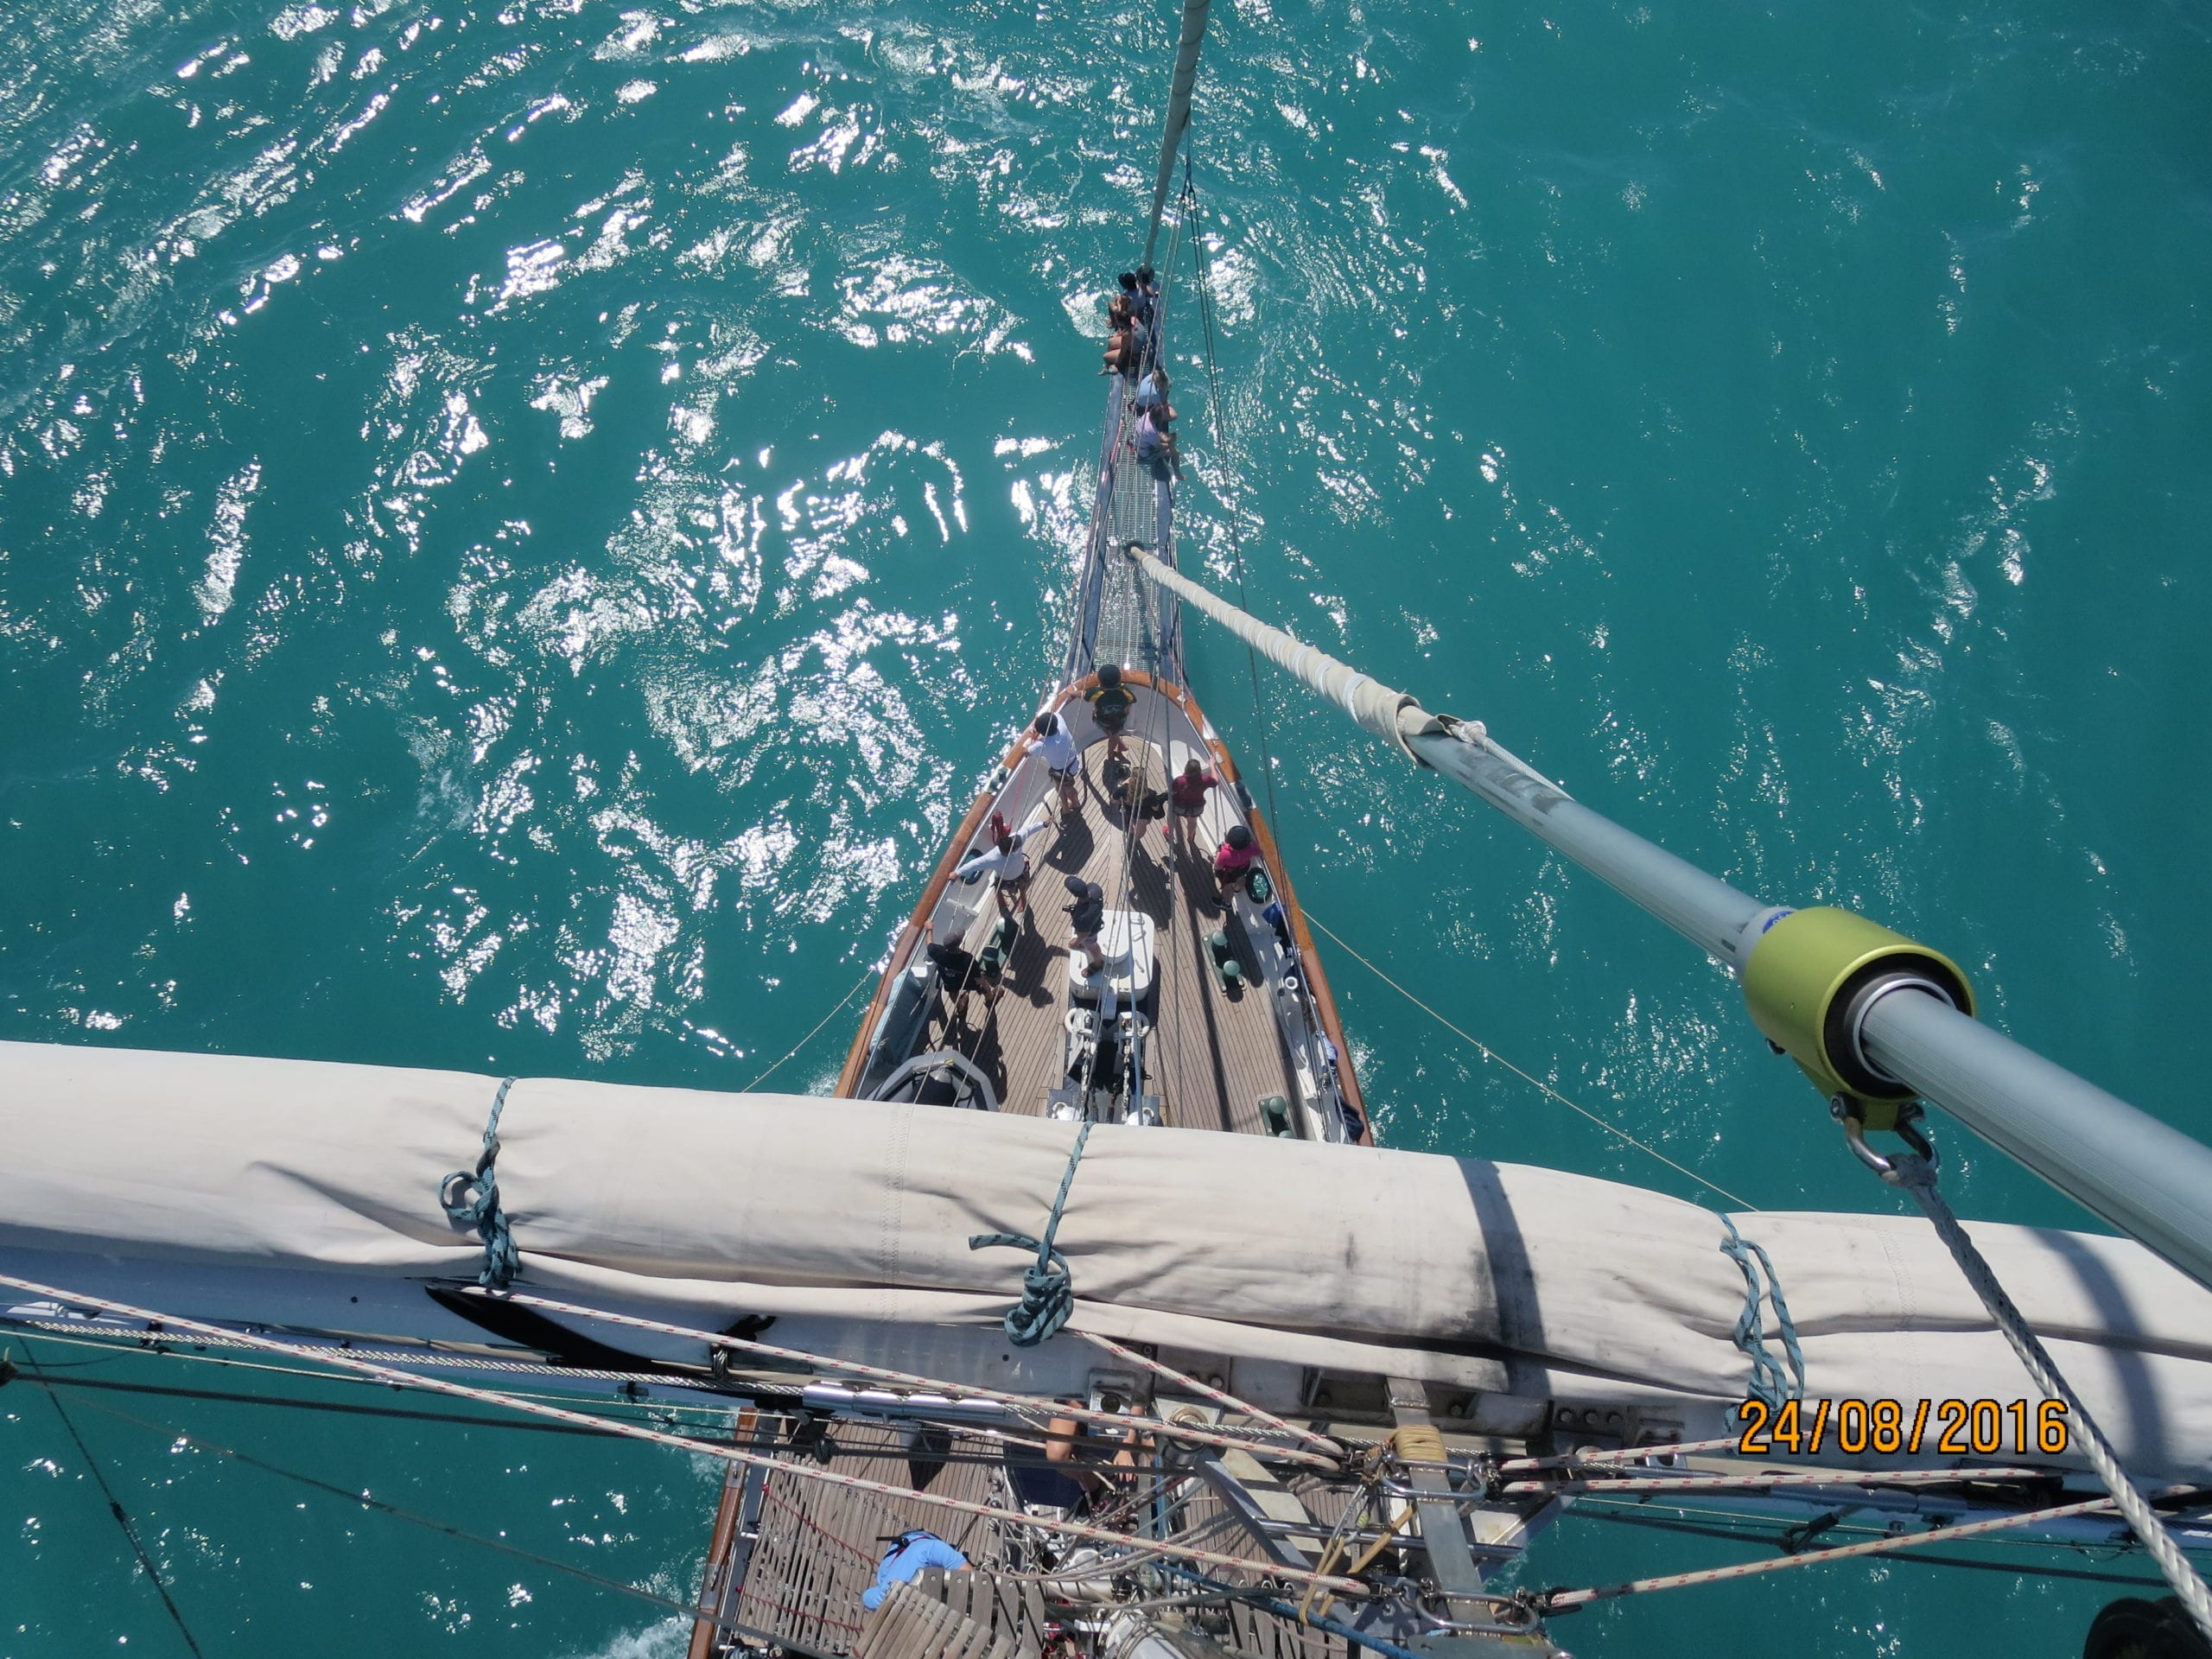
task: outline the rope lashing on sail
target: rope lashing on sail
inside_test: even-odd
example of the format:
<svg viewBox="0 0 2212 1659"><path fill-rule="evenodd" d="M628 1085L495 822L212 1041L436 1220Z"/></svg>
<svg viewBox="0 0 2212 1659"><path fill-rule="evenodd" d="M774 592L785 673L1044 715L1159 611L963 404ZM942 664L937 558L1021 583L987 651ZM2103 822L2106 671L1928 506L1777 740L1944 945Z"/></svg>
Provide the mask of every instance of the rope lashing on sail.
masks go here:
<svg viewBox="0 0 2212 1659"><path fill-rule="evenodd" d="M482 1151L473 1171L457 1171L446 1177L439 1189L440 1202L454 1226L475 1230L484 1247L485 1259L478 1283L490 1289L503 1290L512 1281L520 1267L519 1253L500 1202L494 1163L499 1152L499 1124L507 1094L517 1079L510 1077L500 1084L484 1132Z"/></svg>
<svg viewBox="0 0 2212 1659"><path fill-rule="evenodd" d="M1938 1187L1934 1163L1915 1152L1886 1158L1887 1168L1878 1171L1885 1180L1904 1189L1929 1218L1976 1294L2046 1398L2064 1403L2075 1441L2084 1452L2134 1535L2150 1554L2201 1633L2212 1641L2212 1592L2120 1464L2118 1456L1965 1230Z"/></svg>
<svg viewBox="0 0 2212 1659"><path fill-rule="evenodd" d="M1747 1395L1777 1411L1784 1402L1802 1397L1805 1370L1800 1343L1770 1258L1761 1244L1742 1238L1732 1219L1724 1215L1720 1218L1728 1236L1719 1246L1740 1268L1745 1282L1745 1304L1736 1322L1732 1334L1735 1345L1751 1362L1752 1374ZM1775 1358L1766 1347L1762 1297L1771 1300L1787 1365Z"/></svg>
<svg viewBox="0 0 2212 1659"><path fill-rule="evenodd" d="M1066 1262L1054 1247L1054 1240L1077 1166L1084 1154L1092 1123L1086 1120L1075 1138L1065 1172L1040 1237L1001 1232L972 1236L968 1242L971 1251L1000 1246L1034 1250L1036 1262L1025 1271L1022 1300L1005 1314L1004 1327L1010 1343L1027 1348L1042 1344L1065 1326L1074 1310L1071 1276Z"/></svg>

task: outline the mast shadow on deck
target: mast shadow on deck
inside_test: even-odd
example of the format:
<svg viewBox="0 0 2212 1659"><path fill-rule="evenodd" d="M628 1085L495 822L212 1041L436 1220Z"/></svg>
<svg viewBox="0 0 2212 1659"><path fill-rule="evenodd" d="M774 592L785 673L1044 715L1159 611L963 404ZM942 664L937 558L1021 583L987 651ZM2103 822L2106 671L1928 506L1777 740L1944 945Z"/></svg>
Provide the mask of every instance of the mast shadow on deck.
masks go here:
<svg viewBox="0 0 2212 1659"><path fill-rule="evenodd" d="M1053 868L1067 873L1079 872L1087 864L1096 847L1096 836L1089 823L1087 807L1084 812L1061 815L1052 847L1039 861Z"/></svg>
<svg viewBox="0 0 2212 1659"><path fill-rule="evenodd" d="M1186 1020L1194 1012L1202 1022L1204 1036L1198 1049L1207 1070L1195 1090L1183 1073L1190 1058L1188 1040L1179 1043L1174 1056L1175 1109L1181 1127L1216 1128L1230 1133L1238 1128L1233 1104L1230 1060L1215 999L1224 995L1213 981L1206 939L1216 924L1198 897L1185 890L1181 908L1185 925L1178 930L1190 962L1181 984L1195 988L1195 1008L1177 1008L1177 1016ZM1193 1102L1213 1101L1218 1119L1215 1124L1195 1124L1184 1116Z"/></svg>

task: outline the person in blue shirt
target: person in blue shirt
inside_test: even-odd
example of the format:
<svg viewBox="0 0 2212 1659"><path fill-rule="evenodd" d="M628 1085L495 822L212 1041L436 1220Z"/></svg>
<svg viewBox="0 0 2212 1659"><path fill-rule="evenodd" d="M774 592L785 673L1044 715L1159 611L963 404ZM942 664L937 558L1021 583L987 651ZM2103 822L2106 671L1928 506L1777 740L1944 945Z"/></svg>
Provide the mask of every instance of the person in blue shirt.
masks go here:
<svg viewBox="0 0 2212 1659"><path fill-rule="evenodd" d="M876 1611L893 1584L910 1582L927 1567L938 1567L949 1572L968 1568L969 1562L962 1552L936 1535L925 1529L912 1529L889 1541L891 1547L878 1567L874 1585L861 1595L862 1606L869 1611Z"/></svg>

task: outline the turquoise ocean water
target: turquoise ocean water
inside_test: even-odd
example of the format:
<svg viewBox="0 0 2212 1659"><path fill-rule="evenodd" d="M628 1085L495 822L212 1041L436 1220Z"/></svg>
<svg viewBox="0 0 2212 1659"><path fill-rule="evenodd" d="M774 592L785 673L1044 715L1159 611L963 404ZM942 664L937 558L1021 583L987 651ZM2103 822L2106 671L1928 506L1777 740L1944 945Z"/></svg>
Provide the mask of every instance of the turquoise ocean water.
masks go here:
<svg viewBox="0 0 2212 1659"><path fill-rule="evenodd" d="M62 0L10 9L0 65L0 1036L741 1088L826 1014L875 959L969 792L1058 658L1096 441L1096 294L1131 258L1173 25L1164 6L782 4ZM1343 6L1223 0L1200 93L1196 173L1217 241L1226 400L1216 442L1196 363L1178 364L1194 479L1185 558L1228 575L1227 515L1243 525L1254 607L1494 732L1594 804L1776 900L1856 904L1965 962L1996 1021L2194 1133L2209 1135L2205 745L2196 670L2209 620L2212 40L2188 5ZM207 1450L217 1444L682 1599L692 1589L717 1478L673 1456L549 1435L77 1389L75 1417L208 1654L667 1655L681 1624L600 1589L349 1504ZM1718 973L1590 880L1271 687L1281 839L1318 917L1509 1057L1760 1207L1887 1208ZM2071 1653L2109 1585L1897 1566L1829 1569L1619 1604L1560 1626L1585 1655ZM0 1656L184 1650L44 1395L0 1393ZM1370 1098L1391 1143L1556 1164L1721 1202L1478 1058L1339 951L1327 957ZM1568 1519L1538 1547L1525 1581L1586 1584L1734 1556L1730 1546ZM1971 1216L2083 1225L2068 1202L1951 1131L1954 1193ZM1194 634L1194 682L1256 776L1262 744L1239 652ZM342 1389L118 1358L87 1376L349 1400ZM851 1033L849 1010L775 1079L823 1088Z"/></svg>

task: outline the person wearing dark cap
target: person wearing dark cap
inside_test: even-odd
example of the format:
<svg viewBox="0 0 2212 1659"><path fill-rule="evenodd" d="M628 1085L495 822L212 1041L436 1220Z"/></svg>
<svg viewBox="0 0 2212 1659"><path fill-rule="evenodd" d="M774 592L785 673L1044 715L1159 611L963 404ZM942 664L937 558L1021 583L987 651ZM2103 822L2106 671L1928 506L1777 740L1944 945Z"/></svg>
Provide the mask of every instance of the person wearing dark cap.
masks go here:
<svg viewBox="0 0 2212 1659"><path fill-rule="evenodd" d="M1001 989L995 979L957 938L944 942L935 942L933 921L924 933L925 956L938 968L938 987L946 999L948 1014L951 1022L965 1022L968 999L971 993L981 995L987 1014L996 1003Z"/></svg>
<svg viewBox="0 0 2212 1659"><path fill-rule="evenodd" d="M1245 824L1231 825L1215 857L1213 867L1219 897L1224 900L1247 880L1260 855L1250 830Z"/></svg>
<svg viewBox="0 0 2212 1659"><path fill-rule="evenodd" d="M1154 315L1157 288L1147 288L1140 273L1124 272L1120 274L1118 281L1124 297L1128 300L1131 315L1138 321L1149 327Z"/></svg>
<svg viewBox="0 0 2212 1659"><path fill-rule="evenodd" d="M1109 663L1100 665L1096 677L1096 683L1084 693L1099 728L1109 738L1109 754L1119 757L1126 753L1122 734L1135 704L1134 692L1123 683L1122 671L1118 664Z"/></svg>
<svg viewBox="0 0 2212 1659"><path fill-rule="evenodd" d="M1103 888L1077 875L1065 877L1065 887L1073 901L1065 907L1071 930L1071 945L1084 951L1087 975L1095 975L1104 969L1105 956L1098 936L1104 919Z"/></svg>

